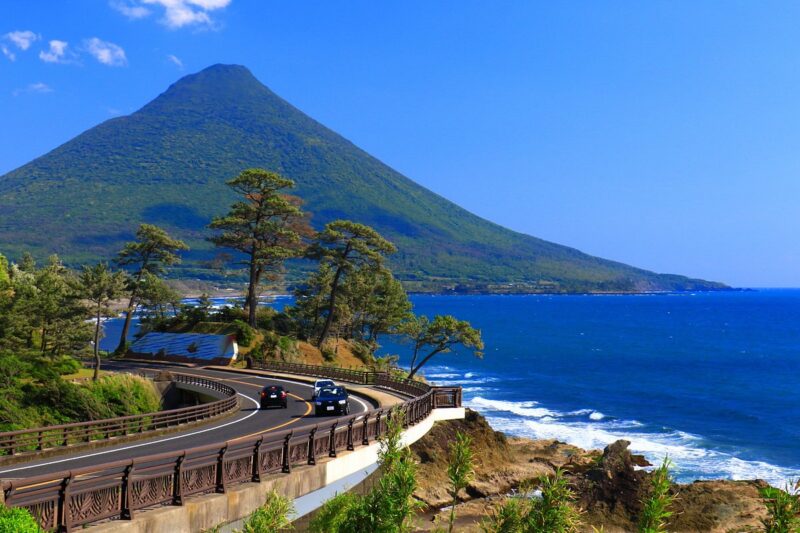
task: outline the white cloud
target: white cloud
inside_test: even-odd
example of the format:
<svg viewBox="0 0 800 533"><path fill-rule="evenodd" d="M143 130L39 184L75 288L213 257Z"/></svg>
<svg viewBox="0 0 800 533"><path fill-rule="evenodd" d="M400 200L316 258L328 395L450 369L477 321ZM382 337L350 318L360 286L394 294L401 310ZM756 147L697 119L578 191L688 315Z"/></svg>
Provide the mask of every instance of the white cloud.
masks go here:
<svg viewBox="0 0 800 533"><path fill-rule="evenodd" d="M213 22L209 14L209 12L227 7L233 0L141 0L142 3L152 5L159 5L163 7L165 11L162 23L170 28L175 29L192 25L200 25L211 26Z"/></svg>
<svg viewBox="0 0 800 533"><path fill-rule="evenodd" d="M116 1L112 0L110 3L111 7L121 13L129 19L134 20L144 18L150 15L151 11L143 6L123 1Z"/></svg>
<svg viewBox="0 0 800 533"><path fill-rule="evenodd" d="M53 92L52 88L46 84L42 82L36 82L29 85L23 89L17 89L12 92L13 96L17 96L24 93L37 93L41 94Z"/></svg>
<svg viewBox="0 0 800 533"><path fill-rule="evenodd" d="M66 62L65 54L66 54L68 46L68 42L57 40L51 40L49 43L49 49L46 51L40 51L39 57L42 61L52 63L62 63Z"/></svg>
<svg viewBox="0 0 800 533"><path fill-rule="evenodd" d="M89 53L97 59L101 64L109 66L123 66L127 64L127 59L124 50L119 46L113 43L102 40L96 37L84 40L84 46Z"/></svg>
<svg viewBox="0 0 800 533"><path fill-rule="evenodd" d="M12 42L15 45L21 50L25 51L39 38L35 33L29 30L19 30L10 32L4 35L5 39Z"/></svg>
<svg viewBox="0 0 800 533"><path fill-rule="evenodd" d="M32 43L41 37L29 30L18 30L7 33L2 36L3 43L0 43L0 52L11 61L16 61L16 55L11 46L5 43L10 43L20 50L25 51L31 47Z"/></svg>
<svg viewBox="0 0 800 533"><path fill-rule="evenodd" d="M167 59L178 67L179 69L183 69L183 63L180 58L174 55L170 54L168 56L167 54Z"/></svg>

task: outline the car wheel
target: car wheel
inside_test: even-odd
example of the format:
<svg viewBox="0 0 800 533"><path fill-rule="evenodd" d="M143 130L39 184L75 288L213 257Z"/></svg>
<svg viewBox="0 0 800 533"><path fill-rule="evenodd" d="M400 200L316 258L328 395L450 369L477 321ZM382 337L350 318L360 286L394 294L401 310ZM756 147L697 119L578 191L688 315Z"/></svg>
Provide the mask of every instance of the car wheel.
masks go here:
<svg viewBox="0 0 800 533"><path fill-rule="evenodd" d="M285 401L282 405L282 408L286 409L287 408L287 404Z"/></svg>

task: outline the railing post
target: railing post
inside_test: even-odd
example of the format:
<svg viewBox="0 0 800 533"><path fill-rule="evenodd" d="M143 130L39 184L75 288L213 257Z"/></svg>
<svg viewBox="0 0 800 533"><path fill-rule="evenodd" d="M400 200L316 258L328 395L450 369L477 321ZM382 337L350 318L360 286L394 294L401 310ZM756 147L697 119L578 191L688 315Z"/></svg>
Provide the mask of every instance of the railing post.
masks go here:
<svg viewBox="0 0 800 533"><path fill-rule="evenodd" d="M37 443L37 450L41 451L43 448L43 432L39 430L38 434Z"/></svg>
<svg viewBox="0 0 800 533"><path fill-rule="evenodd" d="M353 426L356 418L351 418L348 423L347 438L347 450L350 451L354 450L353 435Z"/></svg>
<svg viewBox="0 0 800 533"><path fill-rule="evenodd" d="M260 449L263 442L263 436L255 443L254 448L252 463L252 482L260 482Z"/></svg>
<svg viewBox="0 0 800 533"><path fill-rule="evenodd" d="M131 478L133 474L134 466L134 461L132 460L129 466L127 466L123 475L121 493L121 511L120 515L121 519L129 520L133 520L133 510L131 502Z"/></svg>
<svg viewBox="0 0 800 533"><path fill-rule="evenodd" d="M174 471L173 492L173 504L181 506L183 505L183 463L185 460L185 452L177 458Z"/></svg>
<svg viewBox="0 0 800 533"><path fill-rule="evenodd" d="M11 436L9 440L8 449L9 456L10 455L15 455L15 442L16 438L15 436Z"/></svg>
<svg viewBox="0 0 800 533"><path fill-rule="evenodd" d="M334 422L331 427L330 431L329 444L329 457L337 457L336 446L336 437L335 433L338 422Z"/></svg>
<svg viewBox="0 0 800 533"><path fill-rule="evenodd" d="M290 473L291 471L290 447L290 441L292 434L291 432L287 434L284 440L282 454L283 455L282 459L282 471L285 473Z"/></svg>
<svg viewBox="0 0 800 533"><path fill-rule="evenodd" d="M368 445L369 443L368 428L369 413L364 416L363 423L363 428L362 445Z"/></svg>
<svg viewBox="0 0 800 533"><path fill-rule="evenodd" d="M216 488L216 492L221 493L225 493L225 489L226 479L224 465L225 467L225 457L227 450L227 442L221 449L218 456L217 465Z"/></svg>
<svg viewBox="0 0 800 533"><path fill-rule="evenodd" d="M376 414L375 431L375 439L379 439L382 434L380 424L381 426L381 420L383 413L382 411L378 411L377 416Z"/></svg>
<svg viewBox="0 0 800 533"><path fill-rule="evenodd" d="M69 486L73 478L71 471L68 476L62 480L62 484L59 493L59 497L57 515L57 531L60 533L65 533L71 531L71 519L69 511Z"/></svg>
<svg viewBox="0 0 800 533"><path fill-rule="evenodd" d="M316 465L315 454L315 436L317 429L316 425L315 427L311 429L308 442L307 463L310 465Z"/></svg>

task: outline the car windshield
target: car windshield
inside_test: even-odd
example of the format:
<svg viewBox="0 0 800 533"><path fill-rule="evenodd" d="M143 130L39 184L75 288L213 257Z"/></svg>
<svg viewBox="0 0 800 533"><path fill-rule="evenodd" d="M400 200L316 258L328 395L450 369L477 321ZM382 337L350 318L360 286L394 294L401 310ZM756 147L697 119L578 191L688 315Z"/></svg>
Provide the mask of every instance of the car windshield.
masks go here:
<svg viewBox="0 0 800 533"><path fill-rule="evenodd" d="M278 386L269 386L264 388L266 389L264 390L271 392L277 392L282 390L282 387Z"/></svg>
<svg viewBox="0 0 800 533"><path fill-rule="evenodd" d="M332 387L334 386L334 382L329 380L325 380L323 381L318 381L316 385L318 386L316 387Z"/></svg>
<svg viewBox="0 0 800 533"><path fill-rule="evenodd" d="M345 393L343 388L341 387L334 387L330 388L326 388L322 390L320 394L322 395L329 396L343 396Z"/></svg>

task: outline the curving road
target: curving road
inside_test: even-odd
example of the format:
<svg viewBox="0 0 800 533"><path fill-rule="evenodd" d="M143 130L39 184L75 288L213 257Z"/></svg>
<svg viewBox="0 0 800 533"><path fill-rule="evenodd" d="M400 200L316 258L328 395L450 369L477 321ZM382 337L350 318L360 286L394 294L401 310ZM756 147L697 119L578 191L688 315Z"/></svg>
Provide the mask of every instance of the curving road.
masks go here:
<svg viewBox="0 0 800 533"><path fill-rule="evenodd" d="M260 433L288 429L295 425L312 423L315 418L310 400L312 389L311 384L263 376L236 374L199 368L174 367L158 365L158 369L196 375L220 381L234 388L241 398L241 409L232 416L210 424L194 428L184 433L175 433L93 450L75 451L72 455L65 449L65 455L30 461L0 468L0 478L8 480L88 467L103 463L130 459L138 455L148 455L181 450L248 436ZM267 384L283 385L289 392L290 399L287 409L259 410L259 392ZM350 413L355 414L367 411L373 407L365 400L351 394L349 401ZM128 370L133 371L153 368L145 364L119 362L105 365L109 369L123 371Z"/></svg>

